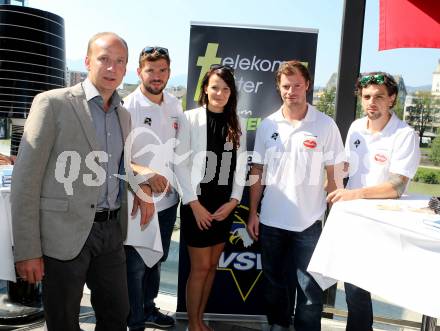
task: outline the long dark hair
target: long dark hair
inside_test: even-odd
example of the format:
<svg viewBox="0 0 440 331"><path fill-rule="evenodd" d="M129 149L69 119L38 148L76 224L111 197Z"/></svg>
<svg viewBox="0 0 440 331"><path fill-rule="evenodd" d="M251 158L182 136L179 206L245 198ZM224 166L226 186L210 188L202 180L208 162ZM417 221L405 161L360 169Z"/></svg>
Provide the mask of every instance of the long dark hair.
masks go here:
<svg viewBox="0 0 440 331"><path fill-rule="evenodd" d="M231 69L223 66L219 68L211 68L205 75L202 81L201 86L201 91L200 96L198 101L199 105L208 107L209 102L208 95L204 92L209 82L210 77L215 74L222 78L229 88L231 92L227 103L224 108L224 112L226 117L226 121L228 128L227 139L232 142L235 149L237 149L240 145L240 137L242 133L240 127L239 120L237 114L237 91L233 74Z"/></svg>

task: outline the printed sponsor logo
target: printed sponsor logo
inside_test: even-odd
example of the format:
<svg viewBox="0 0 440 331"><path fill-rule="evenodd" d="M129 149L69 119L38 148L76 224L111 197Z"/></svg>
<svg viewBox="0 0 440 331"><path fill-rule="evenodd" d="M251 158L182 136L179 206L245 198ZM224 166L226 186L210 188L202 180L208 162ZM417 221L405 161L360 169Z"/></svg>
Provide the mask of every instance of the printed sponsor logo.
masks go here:
<svg viewBox="0 0 440 331"><path fill-rule="evenodd" d="M317 143L315 139L307 139L303 141L303 144L306 148L313 149L317 147Z"/></svg>
<svg viewBox="0 0 440 331"><path fill-rule="evenodd" d="M276 141L279 136L279 133L278 132L274 132L271 136L272 139Z"/></svg>
<svg viewBox="0 0 440 331"><path fill-rule="evenodd" d="M148 124L150 127L152 124L152 119L148 117L147 116L144 120L144 124Z"/></svg>
<svg viewBox="0 0 440 331"><path fill-rule="evenodd" d="M239 205L234 214L234 220L231 227L229 239L226 244L226 248L220 257L218 268L219 272L228 272L236 286L241 298L245 302L262 276L261 254L256 250L251 248L256 244L250 237L246 229L246 225L245 218L247 220L249 208L243 205Z"/></svg>
<svg viewBox="0 0 440 331"><path fill-rule="evenodd" d="M171 118L170 116L172 123L172 127L177 131L179 127L179 125L178 118L176 116L172 116Z"/></svg>
<svg viewBox="0 0 440 331"><path fill-rule="evenodd" d="M204 55L199 55L197 58L196 66L201 68L194 96L194 101L198 101L200 96L201 91L200 87L203 78L212 65L219 64L230 67L236 71L244 72L248 71L265 72L270 72L274 74L284 60L280 59L269 59L261 58L256 55L244 56L241 54L235 54L231 56L221 57L218 56L220 43L207 43ZM256 94L263 90L264 81L259 81L247 80L244 76L235 75L235 80L238 92ZM308 66L308 62L301 62L306 66Z"/></svg>
<svg viewBox="0 0 440 331"><path fill-rule="evenodd" d="M377 153L376 155L375 153L374 159L377 163L382 164L386 163L388 159L387 159L386 155L385 155L381 153Z"/></svg>

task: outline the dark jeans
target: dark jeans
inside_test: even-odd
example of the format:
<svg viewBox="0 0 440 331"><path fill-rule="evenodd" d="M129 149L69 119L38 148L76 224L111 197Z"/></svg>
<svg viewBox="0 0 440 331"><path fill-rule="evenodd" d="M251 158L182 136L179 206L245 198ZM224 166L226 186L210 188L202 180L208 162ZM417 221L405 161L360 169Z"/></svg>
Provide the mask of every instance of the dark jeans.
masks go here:
<svg viewBox="0 0 440 331"><path fill-rule="evenodd" d="M302 232L289 231L260 224L260 241L262 252L262 260L263 272L266 282L264 293L267 305L267 316L269 324L275 324L286 328L290 325L294 302L291 301L293 289L296 289L297 299L294 317L294 326L296 331L321 331L321 315L323 307L323 291L306 270L323 227L320 220Z"/></svg>
<svg viewBox="0 0 440 331"><path fill-rule="evenodd" d="M125 251L127 259L127 275L130 306L130 312L127 325L131 328L139 328L144 326L145 319L152 313L155 308L154 300L158 295L160 283L160 273L161 263L167 260L173 228L176 220L177 208L178 204L173 206L158 213L158 217L163 249L163 256L159 262L151 268L146 265L136 250L131 246L125 246Z"/></svg>
<svg viewBox="0 0 440 331"><path fill-rule="evenodd" d="M348 313L346 331L372 331L373 319L373 314L371 296L369 292L349 283L344 283Z"/></svg>
<svg viewBox="0 0 440 331"><path fill-rule="evenodd" d="M42 282L44 311L48 331L80 331L79 322L80 304L85 283L91 291L91 304L95 311L97 331L126 331L127 321L129 310L125 257L122 241L121 227L118 221L114 219L102 223L94 223L88 238L84 246L78 256L71 260L63 261L44 256L45 275Z"/></svg>

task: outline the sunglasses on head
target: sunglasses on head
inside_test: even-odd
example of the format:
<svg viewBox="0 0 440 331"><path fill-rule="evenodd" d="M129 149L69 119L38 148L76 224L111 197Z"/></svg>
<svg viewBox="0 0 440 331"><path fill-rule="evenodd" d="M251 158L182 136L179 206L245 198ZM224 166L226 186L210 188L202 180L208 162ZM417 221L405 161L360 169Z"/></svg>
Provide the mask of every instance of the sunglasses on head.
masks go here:
<svg viewBox="0 0 440 331"><path fill-rule="evenodd" d="M224 65L218 64L214 64L210 66L210 69L216 70L218 69L222 69L230 71L233 76L234 72L234 69L232 67Z"/></svg>
<svg viewBox="0 0 440 331"><path fill-rule="evenodd" d="M156 52L162 55L169 55L168 49L167 48L155 46L156 47L146 46L142 51L142 55L147 54L152 54Z"/></svg>
<svg viewBox="0 0 440 331"><path fill-rule="evenodd" d="M385 76L382 74L376 74L374 75L365 75L360 78L359 83L362 86L360 87L365 87L370 84L377 84L379 85L384 84Z"/></svg>

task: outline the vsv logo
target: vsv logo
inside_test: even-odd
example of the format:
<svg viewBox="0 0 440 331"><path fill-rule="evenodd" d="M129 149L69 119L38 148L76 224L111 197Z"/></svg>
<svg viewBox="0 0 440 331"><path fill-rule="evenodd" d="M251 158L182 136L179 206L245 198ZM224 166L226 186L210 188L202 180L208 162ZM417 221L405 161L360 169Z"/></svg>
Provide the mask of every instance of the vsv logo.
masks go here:
<svg viewBox="0 0 440 331"><path fill-rule="evenodd" d="M246 301L252 291L262 276L262 270L261 255L254 242L247 233L245 219L247 219L249 208L243 205L239 205L234 214L234 220L231 227L229 239L219 261L217 270L228 272L231 276L243 301Z"/></svg>

